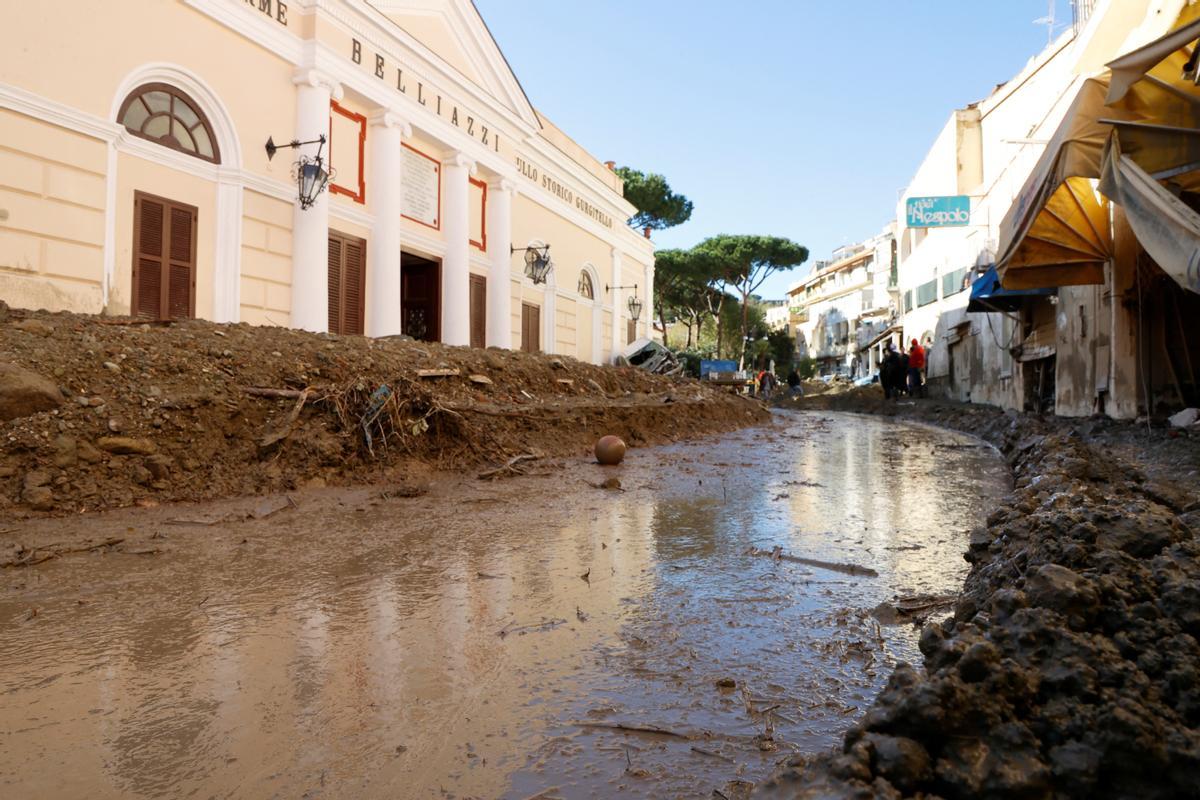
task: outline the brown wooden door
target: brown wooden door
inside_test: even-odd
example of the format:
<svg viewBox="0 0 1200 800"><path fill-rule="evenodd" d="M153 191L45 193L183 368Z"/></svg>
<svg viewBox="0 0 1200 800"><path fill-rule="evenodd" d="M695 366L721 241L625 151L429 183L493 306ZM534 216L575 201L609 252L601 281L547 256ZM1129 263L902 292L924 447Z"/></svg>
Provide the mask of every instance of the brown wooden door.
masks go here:
<svg viewBox="0 0 1200 800"><path fill-rule="evenodd" d="M140 192L135 192L134 249L131 315L161 319L178 319L195 317L196 254L198 208Z"/></svg>
<svg viewBox="0 0 1200 800"><path fill-rule="evenodd" d="M483 349L486 345L486 277L472 274L470 278L470 346Z"/></svg>
<svg viewBox="0 0 1200 800"><path fill-rule="evenodd" d="M438 341L440 337L440 265L436 262L406 253L402 253L402 332L414 339L433 342Z"/></svg>
<svg viewBox="0 0 1200 800"><path fill-rule="evenodd" d="M527 352L540 352L540 308L534 304L522 303L522 323L521 350Z"/></svg>
<svg viewBox="0 0 1200 800"><path fill-rule="evenodd" d="M328 325L330 333L342 335L362 335L364 331L365 250L366 242L361 239L330 231L328 257Z"/></svg>

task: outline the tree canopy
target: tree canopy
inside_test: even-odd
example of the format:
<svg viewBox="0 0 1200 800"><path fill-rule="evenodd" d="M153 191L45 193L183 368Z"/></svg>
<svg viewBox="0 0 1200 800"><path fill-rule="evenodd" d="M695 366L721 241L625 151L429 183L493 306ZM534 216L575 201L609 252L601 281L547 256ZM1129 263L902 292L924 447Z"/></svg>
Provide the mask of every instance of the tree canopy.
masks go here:
<svg viewBox="0 0 1200 800"><path fill-rule="evenodd" d="M741 339L746 342L749 325L748 301L768 277L777 272L791 270L805 262L809 254L807 248L784 237L753 235L738 235L720 234L704 240L694 250L701 251L720 265L718 279L735 288L741 296L742 312ZM743 346L742 353L743 362L745 354Z"/></svg>
<svg viewBox="0 0 1200 800"><path fill-rule="evenodd" d="M639 212L628 221L630 225L639 229L648 227L655 230L661 230L682 224L690 218L694 204L683 195L673 192L665 177L659 174L647 173L624 166L615 170L624 182L624 196Z"/></svg>

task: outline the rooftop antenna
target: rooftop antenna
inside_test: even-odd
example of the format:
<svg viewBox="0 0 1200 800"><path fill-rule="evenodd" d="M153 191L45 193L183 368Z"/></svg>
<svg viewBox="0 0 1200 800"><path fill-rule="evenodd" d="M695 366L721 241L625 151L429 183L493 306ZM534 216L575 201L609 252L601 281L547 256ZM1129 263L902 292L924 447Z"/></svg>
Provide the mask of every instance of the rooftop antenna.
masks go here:
<svg viewBox="0 0 1200 800"><path fill-rule="evenodd" d="M1056 25L1055 10L1056 0L1048 0L1048 12L1046 16L1034 20L1032 24L1039 25L1047 25L1047 45L1052 44Z"/></svg>

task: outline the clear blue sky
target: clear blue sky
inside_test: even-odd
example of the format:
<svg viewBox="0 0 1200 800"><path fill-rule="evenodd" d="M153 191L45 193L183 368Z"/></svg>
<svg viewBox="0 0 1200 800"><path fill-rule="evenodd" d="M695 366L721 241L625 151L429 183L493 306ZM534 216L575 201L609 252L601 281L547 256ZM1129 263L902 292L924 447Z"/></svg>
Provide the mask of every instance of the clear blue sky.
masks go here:
<svg viewBox="0 0 1200 800"><path fill-rule="evenodd" d="M785 235L809 247L810 261L826 257L833 248L876 234L893 214L899 190L905 187L952 110L985 97L995 85L1010 78L1047 43L1047 26L1033 23L1048 13L1048 0L744 0L734 3L694 0L474 0L535 106L599 159L661 173L696 205L689 223L655 235L658 247L688 247L716 232ZM808 265L768 281L761 294L781 298L788 285L809 269ZM1069 0L1057 0L1058 33L1070 22Z"/></svg>

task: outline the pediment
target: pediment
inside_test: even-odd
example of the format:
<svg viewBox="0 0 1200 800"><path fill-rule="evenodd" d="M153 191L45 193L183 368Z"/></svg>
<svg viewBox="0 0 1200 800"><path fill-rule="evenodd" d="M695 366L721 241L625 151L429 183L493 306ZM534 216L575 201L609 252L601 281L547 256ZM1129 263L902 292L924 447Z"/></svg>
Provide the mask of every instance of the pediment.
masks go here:
<svg viewBox="0 0 1200 800"><path fill-rule="evenodd" d="M446 65L534 126L538 124L536 114L520 85L478 11L470 0L368 0L372 5L396 25L427 48Z"/></svg>

